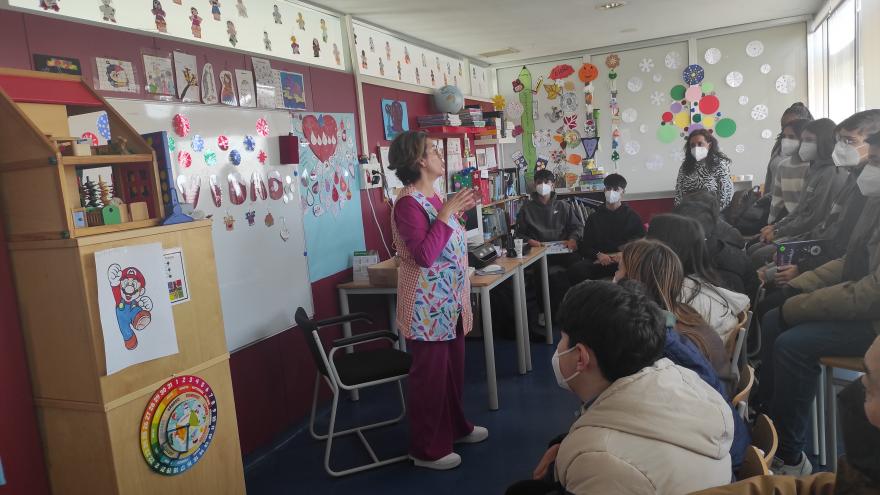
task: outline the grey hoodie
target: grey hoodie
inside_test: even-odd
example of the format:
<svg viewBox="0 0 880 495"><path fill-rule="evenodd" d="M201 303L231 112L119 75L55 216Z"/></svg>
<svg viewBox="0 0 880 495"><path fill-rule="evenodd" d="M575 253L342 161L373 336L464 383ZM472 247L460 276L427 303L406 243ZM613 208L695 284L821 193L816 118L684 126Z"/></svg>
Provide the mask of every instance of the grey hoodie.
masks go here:
<svg viewBox="0 0 880 495"><path fill-rule="evenodd" d="M547 242L574 239L579 242L583 236L584 223L570 203L556 199L556 193L552 192L548 204L542 204L537 193L533 193L530 199L524 203L517 216L516 227L516 235L526 241L532 239L542 242Z"/></svg>

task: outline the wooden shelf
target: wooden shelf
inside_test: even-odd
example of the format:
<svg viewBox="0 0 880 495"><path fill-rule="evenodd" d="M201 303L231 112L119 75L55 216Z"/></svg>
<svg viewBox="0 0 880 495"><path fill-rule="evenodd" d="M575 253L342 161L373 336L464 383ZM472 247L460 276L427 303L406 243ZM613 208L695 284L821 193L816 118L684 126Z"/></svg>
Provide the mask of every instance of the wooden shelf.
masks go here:
<svg viewBox="0 0 880 495"><path fill-rule="evenodd" d="M454 135L458 136L465 135L473 135L494 134L495 131L495 127L479 127L457 126L436 126L421 128L419 129L431 135Z"/></svg>
<svg viewBox="0 0 880 495"><path fill-rule="evenodd" d="M63 164L69 166L92 165L104 165L124 163L135 163L152 162L153 158L153 154L130 154L126 155L103 155L81 156L63 156L62 159Z"/></svg>
<svg viewBox="0 0 880 495"><path fill-rule="evenodd" d="M482 205L482 207L490 207L525 198L525 195L516 195L518 196L513 196Z"/></svg>
<svg viewBox="0 0 880 495"><path fill-rule="evenodd" d="M74 237L78 237L92 235L123 231L156 226L160 223L160 219L146 219L148 220L133 221L120 224L106 225L81 228L75 228Z"/></svg>
<svg viewBox="0 0 880 495"><path fill-rule="evenodd" d="M495 138L479 139L475 139L474 144L477 145L485 145L508 144L516 144L516 139L512 137L508 137L506 138Z"/></svg>

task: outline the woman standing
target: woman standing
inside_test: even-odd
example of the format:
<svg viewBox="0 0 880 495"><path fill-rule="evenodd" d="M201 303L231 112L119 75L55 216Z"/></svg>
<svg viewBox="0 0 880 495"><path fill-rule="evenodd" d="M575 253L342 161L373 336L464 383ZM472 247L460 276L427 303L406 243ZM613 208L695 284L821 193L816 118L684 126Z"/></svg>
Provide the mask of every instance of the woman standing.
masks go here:
<svg viewBox="0 0 880 495"><path fill-rule="evenodd" d="M477 198L472 190L465 189L444 203L434 189L435 180L445 175L443 161L432 140L422 132L407 131L395 138L389 149L390 167L405 186L398 195L393 210L392 228L395 246L400 259L398 282L397 324L408 340L408 347L413 359L408 380L407 404L410 424L410 454L416 466L441 470L454 468L462 462L460 456L452 451L453 443L478 443L488 438L488 431L467 421L462 404L464 373L464 337L472 328L466 237L457 215L474 207Z"/></svg>
<svg viewBox="0 0 880 495"><path fill-rule="evenodd" d="M676 182L674 204L678 205L687 194L701 190L708 190L717 196L721 211L730 204L733 194L733 185L729 169L730 159L718 149L718 142L710 132L704 129L700 129L691 133L685 146L685 158L680 168Z"/></svg>

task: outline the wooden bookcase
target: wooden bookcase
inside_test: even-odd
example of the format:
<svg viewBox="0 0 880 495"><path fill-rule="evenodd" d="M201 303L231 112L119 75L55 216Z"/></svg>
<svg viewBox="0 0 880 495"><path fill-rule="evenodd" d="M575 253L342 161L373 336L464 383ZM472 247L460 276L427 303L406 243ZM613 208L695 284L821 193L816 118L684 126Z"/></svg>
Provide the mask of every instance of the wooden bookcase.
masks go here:
<svg viewBox="0 0 880 495"><path fill-rule="evenodd" d="M207 493L244 494L245 490L236 415L213 248L211 219L161 226L163 203L158 197L147 221L75 229L70 209L80 206L77 168L110 165L123 171L130 165L150 164L151 180L160 192L153 151L111 107L76 77L0 69L0 197L36 409L52 491L58 494L102 494ZM102 325L100 320L95 255L97 251L158 242L164 248L182 247L190 300L172 307L179 353L128 367L107 376ZM209 383L216 397L218 418L212 441L200 461L183 473L171 476L153 472L145 461L140 444L141 418L152 396L169 378L194 374ZM125 137L133 154L83 157L62 156L47 135L66 135L66 117L98 109L107 111L112 135ZM27 88L15 87L24 81L63 103L36 101Z"/></svg>
<svg viewBox="0 0 880 495"><path fill-rule="evenodd" d="M0 151L0 206L9 241L69 238L134 229L158 225L164 217L164 207L161 199L159 177L154 152L139 134L97 93L75 76L0 68ZM117 191L125 187L125 168L132 167L149 171L148 182L152 184L149 219L112 225L76 228L71 210L81 207L79 175L88 168L113 167L114 184ZM129 153L118 155L63 156L50 136L69 136L68 117L101 111L107 112L111 139L125 139Z"/></svg>

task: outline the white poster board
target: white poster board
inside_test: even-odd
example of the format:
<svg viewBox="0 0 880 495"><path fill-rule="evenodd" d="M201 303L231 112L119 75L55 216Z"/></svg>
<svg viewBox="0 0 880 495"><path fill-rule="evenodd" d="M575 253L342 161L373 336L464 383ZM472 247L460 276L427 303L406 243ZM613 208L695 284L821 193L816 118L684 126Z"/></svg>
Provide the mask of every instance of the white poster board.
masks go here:
<svg viewBox="0 0 880 495"><path fill-rule="evenodd" d="M177 353L178 348L171 304L167 294L167 288L163 264L164 260L162 246L158 243L118 248L95 252L95 258L99 309L103 335L107 376L130 366Z"/></svg>

